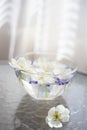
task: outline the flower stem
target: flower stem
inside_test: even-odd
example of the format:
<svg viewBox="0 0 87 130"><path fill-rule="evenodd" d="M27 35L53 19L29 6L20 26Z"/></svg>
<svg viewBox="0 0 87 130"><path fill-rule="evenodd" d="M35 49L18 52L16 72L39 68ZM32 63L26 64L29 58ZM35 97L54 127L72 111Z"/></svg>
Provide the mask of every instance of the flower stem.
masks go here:
<svg viewBox="0 0 87 130"><path fill-rule="evenodd" d="M48 95L49 90L47 86L45 86L46 90L45 88L46 92L45 96L47 99Z"/></svg>
<svg viewBox="0 0 87 130"><path fill-rule="evenodd" d="M38 87L38 92L37 97L39 97L40 89L40 84Z"/></svg>

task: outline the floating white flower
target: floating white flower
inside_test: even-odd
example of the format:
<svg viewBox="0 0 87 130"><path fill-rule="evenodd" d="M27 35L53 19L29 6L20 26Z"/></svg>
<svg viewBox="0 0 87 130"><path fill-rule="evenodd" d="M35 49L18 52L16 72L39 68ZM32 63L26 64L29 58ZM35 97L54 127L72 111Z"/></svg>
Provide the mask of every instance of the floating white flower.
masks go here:
<svg viewBox="0 0 87 130"><path fill-rule="evenodd" d="M24 57L20 57L19 59L15 60L16 59L11 59L11 62L8 64L12 65L10 66L17 70L21 70L27 72L29 72L31 70L31 66L30 62L25 59Z"/></svg>
<svg viewBox="0 0 87 130"><path fill-rule="evenodd" d="M52 107L48 112L48 116L46 118L46 123L50 126L48 127L54 128L52 127L59 128L60 128L64 125L61 123L66 122L70 121L69 120L70 115L69 117L69 115L70 111L62 105L58 105L57 107Z"/></svg>
<svg viewBox="0 0 87 130"><path fill-rule="evenodd" d="M49 83L50 84L55 82L54 78L51 76L46 75L42 74L33 74L35 75L31 75L31 79L35 81L38 81L38 83L43 85L44 84Z"/></svg>
<svg viewBox="0 0 87 130"><path fill-rule="evenodd" d="M36 68L41 68L43 73L52 74L53 74L53 70L54 68L51 61L50 61L45 58L38 58L35 62L34 64L38 67Z"/></svg>

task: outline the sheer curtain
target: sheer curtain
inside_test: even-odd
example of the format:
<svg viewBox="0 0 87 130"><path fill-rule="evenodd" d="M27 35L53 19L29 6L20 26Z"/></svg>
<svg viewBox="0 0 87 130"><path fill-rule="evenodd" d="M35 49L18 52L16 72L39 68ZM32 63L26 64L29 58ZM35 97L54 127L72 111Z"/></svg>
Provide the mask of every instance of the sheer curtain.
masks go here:
<svg viewBox="0 0 87 130"><path fill-rule="evenodd" d="M13 57L14 49L15 49L15 41L16 41L16 30L17 30L17 25L18 25L18 18L19 18L20 8L21 7L21 0L0 0L0 29L2 29L5 26L5 28L4 28L4 32L2 30L0 30L1 31L0 33L3 33L2 37L3 37L3 39L5 39L5 37L4 37L4 33L6 33L6 30L8 34L8 31L9 31L10 34L10 39L9 39L9 42L10 42L10 47L9 47L9 51L7 55L8 55L8 57ZM2 53L4 53L5 52L5 50L3 50L2 45L3 43L0 43L0 51L2 51L2 53L1 53L2 56ZM5 43L6 41L4 40L5 41L4 44L7 44L7 43ZM5 26L5 25L8 25L8 26ZM6 29L8 28L8 31ZM5 45L4 45L4 48L5 48ZM9 28L8 27L9 26ZM7 45L6 46L7 47ZM1 38L0 39L1 39ZM8 38L7 38L8 39ZM3 41L2 41L3 42Z"/></svg>
<svg viewBox="0 0 87 130"><path fill-rule="evenodd" d="M63 58L66 57L71 59L77 64L79 71L86 73L87 73L87 37L86 39L87 31L87 24L86 26L87 18L86 12L87 10L87 1L85 0L61 0L63 1L57 0L16 0L10 0L11 3L11 1L15 1L15 4L13 4L14 10L12 13L15 14L13 18L10 23L11 27L11 30L14 30L8 35L10 35L9 56L10 58L18 55L22 55L27 52L32 51L50 51L48 52L54 51L57 53L59 58Z"/></svg>

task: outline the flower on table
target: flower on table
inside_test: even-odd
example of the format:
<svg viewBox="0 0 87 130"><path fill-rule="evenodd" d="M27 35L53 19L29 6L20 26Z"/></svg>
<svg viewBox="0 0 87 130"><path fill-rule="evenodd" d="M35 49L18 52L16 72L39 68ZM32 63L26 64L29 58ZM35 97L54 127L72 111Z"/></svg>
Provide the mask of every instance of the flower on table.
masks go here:
<svg viewBox="0 0 87 130"><path fill-rule="evenodd" d="M60 128L64 125L61 123L68 122L69 121L70 115L69 116L70 112L67 107L66 109L63 105L59 105L55 107L52 107L48 112L48 114L46 118L46 123L50 126L48 127L54 128L52 127L56 128Z"/></svg>

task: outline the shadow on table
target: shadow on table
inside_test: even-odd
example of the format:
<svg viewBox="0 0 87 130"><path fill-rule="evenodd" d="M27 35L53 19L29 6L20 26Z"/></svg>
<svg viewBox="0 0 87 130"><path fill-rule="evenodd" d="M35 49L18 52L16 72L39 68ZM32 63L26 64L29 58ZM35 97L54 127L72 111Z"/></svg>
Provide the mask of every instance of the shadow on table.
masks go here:
<svg viewBox="0 0 87 130"><path fill-rule="evenodd" d="M14 130L49 130L52 128L49 128L45 122L45 118L47 115L48 111L51 107L56 106L59 104L62 104L67 107L67 105L65 101L62 96L59 97L54 100L43 101L41 100L36 100L32 99L29 95L25 95L22 99L17 109L15 114L14 125Z"/></svg>

